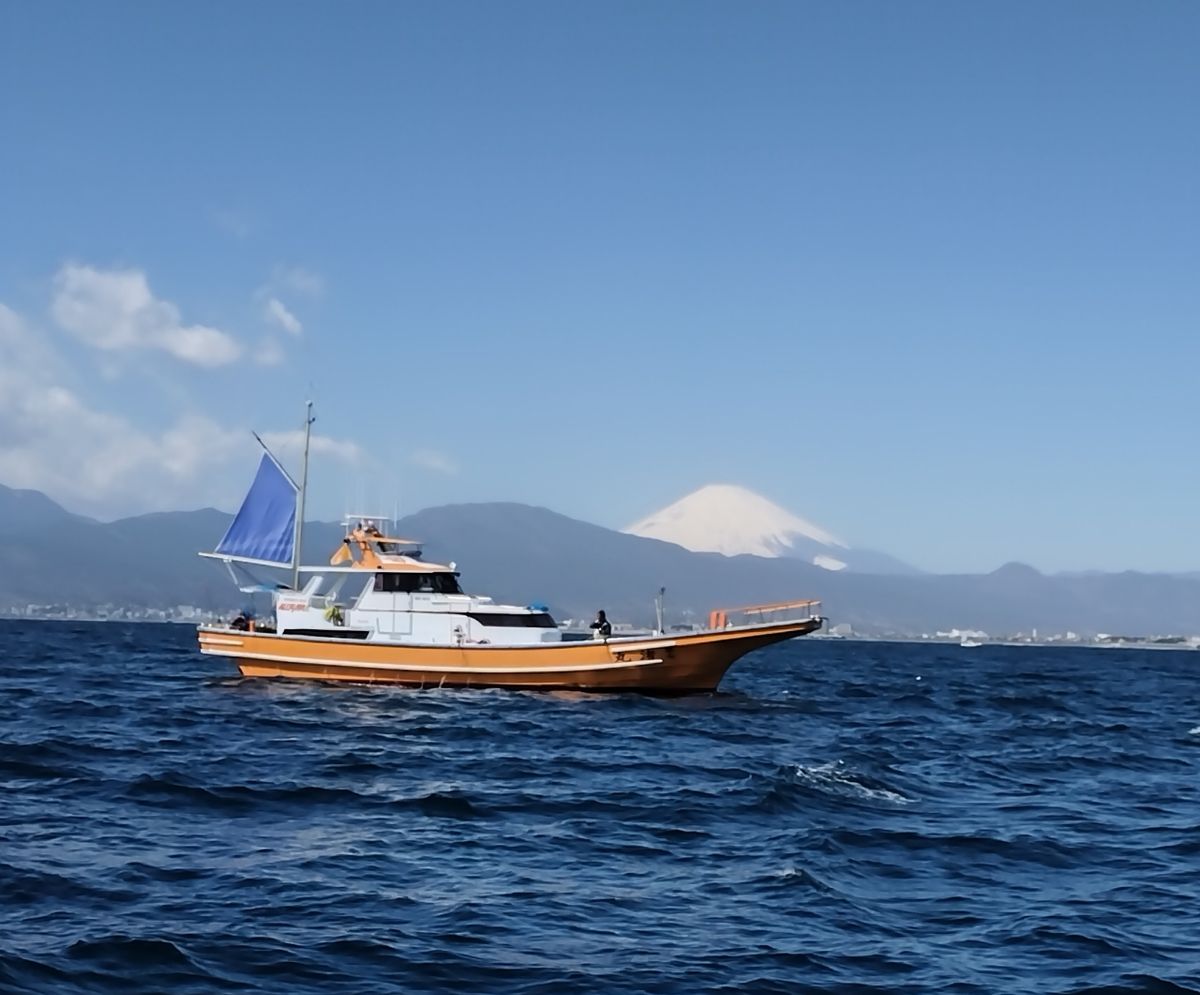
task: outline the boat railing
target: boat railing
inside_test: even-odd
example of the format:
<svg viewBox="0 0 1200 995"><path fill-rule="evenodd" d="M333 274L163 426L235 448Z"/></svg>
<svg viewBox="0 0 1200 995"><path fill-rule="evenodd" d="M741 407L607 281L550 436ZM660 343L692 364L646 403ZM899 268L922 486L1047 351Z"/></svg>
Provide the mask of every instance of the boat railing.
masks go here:
<svg viewBox="0 0 1200 995"><path fill-rule="evenodd" d="M805 599L761 604L730 608L716 609L709 613L708 628L715 630L748 626L782 624L790 622L806 622L822 618L820 600Z"/></svg>

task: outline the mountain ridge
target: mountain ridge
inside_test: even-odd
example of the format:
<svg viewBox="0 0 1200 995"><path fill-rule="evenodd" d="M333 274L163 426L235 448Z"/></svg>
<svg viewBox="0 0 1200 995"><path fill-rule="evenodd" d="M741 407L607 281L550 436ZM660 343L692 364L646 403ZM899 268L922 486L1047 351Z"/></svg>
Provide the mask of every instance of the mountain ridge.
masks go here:
<svg viewBox="0 0 1200 995"><path fill-rule="evenodd" d="M1074 576L1046 575L1025 564L1006 564L987 574L932 575L872 574L825 570L797 558L693 552L673 543L641 537L576 520L546 508L510 502L481 502L430 507L400 520L398 529L423 541L429 559L460 564L465 589L516 603L546 602L561 619L589 617L602 606L615 618L644 623L653 620L653 597L665 585L669 619L701 622L711 608L800 597L819 597L827 617L869 634L914 635L957 627L999 634L1031 631L1119 632L1150 635L1200 633L1200 578L1131 572ZM152 513L104 523L72 515L46 498L10 500L10 489L0 487L0 613L30 604L121 605L158 608L182 604L222 612L238 607L242 599L221 566L195 555L216 545L232 517L215 509ZM309 522L305 530L305 563L324 564L340 543L344 531L334 523Z"/></svg>

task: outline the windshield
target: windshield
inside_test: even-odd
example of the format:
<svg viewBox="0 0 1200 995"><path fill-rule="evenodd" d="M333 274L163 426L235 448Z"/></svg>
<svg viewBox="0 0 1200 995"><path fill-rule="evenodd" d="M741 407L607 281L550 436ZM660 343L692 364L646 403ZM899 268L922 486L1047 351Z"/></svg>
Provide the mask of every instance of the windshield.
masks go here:
<svg viewBox="0 0 1200 995"><path fill-rule="evenodd" d="M392 572L377 572L374 582L374 591L389 593L409 593L418 592L444 594L459 594L463 593L458 581L456 573L446 572L434 573Z"/></svg>

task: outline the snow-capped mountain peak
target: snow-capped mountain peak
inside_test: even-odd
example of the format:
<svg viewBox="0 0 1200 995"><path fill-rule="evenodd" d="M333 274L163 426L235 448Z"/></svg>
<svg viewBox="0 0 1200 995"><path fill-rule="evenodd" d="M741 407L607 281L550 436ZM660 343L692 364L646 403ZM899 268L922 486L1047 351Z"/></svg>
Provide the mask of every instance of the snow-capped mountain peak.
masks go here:
<svg viewBox="0 0 1200 995"><path fill-rule="evenodd" d="M839 570L847 566L837 552L850 548L825 530L743 487L725 484L710 484L626 528L626 533L672 542L697 552L716 552L728 555L748 554L766 557L795 556L799 555L826 569Z"/></svg>

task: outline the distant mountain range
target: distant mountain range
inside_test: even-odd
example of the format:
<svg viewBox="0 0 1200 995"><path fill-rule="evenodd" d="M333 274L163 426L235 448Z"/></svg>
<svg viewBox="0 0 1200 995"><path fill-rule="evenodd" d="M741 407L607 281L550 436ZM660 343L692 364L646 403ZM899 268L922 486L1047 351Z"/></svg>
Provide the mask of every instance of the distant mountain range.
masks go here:
<svg viewBox="0 0 1200 995"><path fill-rule="evenodd" d="M819 597L830 619L875 634L916 634L954 627L980 629L995 635L1022 631L1139 634L1200 634L1200 578L1134 573L1046 576L1027 566L1012 563L984 576L861 572L849 564L842 570L823 569L804 558L692 551L676 543L615 531L574 520L543 508L504 502L428 508L397 523L400 533L424 540L429 559L458 562L465 588L508 601L548 604L559 619L590 617L602 606L616 619L642 623L652 620L654 594L665 585L668 620L703 619L711 608L798 597ZM155 609L185 603L216 612L236 608L242 599L220 564L198 558L197 551L213 549L231 518L218 510L161 513L102 523L67 512L41 493L0 488L0 611L50 603L90 606L117 604ZM324 563L341 542L342 528L325 522L306 525L306 563Z"/></svg>

